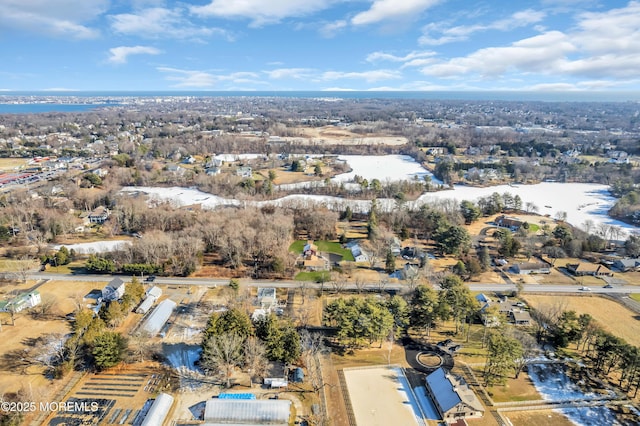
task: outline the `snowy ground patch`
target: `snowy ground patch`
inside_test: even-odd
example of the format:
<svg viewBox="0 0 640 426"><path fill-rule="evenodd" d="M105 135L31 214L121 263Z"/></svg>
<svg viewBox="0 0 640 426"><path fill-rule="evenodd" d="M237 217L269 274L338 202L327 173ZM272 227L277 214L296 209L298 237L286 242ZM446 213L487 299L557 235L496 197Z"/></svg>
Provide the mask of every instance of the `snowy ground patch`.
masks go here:
<svg viewBox="0 0 640 426"><path fill-rule="evenodd" d="M121 249L126 245L130 245L132 243L127 240L111 240L109 241L99 241L87 243L67 244L53 246L53 250L59 250L63 246L70 250L74 250L77 254L87 254L102 253L114 251Z"/></svg>
<svg viewBox="0 0 640 426"><path fill-rule="evenodd" d="M416 162L413 158L407 155L385 155L381 156L369 155L339 155L338 160L344 161L351 167L352 171L348 173L341 174L334 177L332 181L340 183L352 181L356 175L368 180L369 181L376 179L383 183L387 181L412 180L416 179L421 182L424 182L424 176L431 176L431 182L435 185L442 183L420 164Z"/></svg>

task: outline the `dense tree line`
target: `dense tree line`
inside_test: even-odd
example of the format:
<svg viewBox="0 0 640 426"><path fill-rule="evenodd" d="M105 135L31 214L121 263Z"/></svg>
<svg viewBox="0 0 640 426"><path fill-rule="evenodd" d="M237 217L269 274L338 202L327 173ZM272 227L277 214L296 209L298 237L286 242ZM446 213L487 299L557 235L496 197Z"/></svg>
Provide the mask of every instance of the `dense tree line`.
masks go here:
<svg viewBox="0 0 640 426"><path fill-rule="evenodd" d="M206 373L216 377L229 388L233 375L239 367L248 372L253 379L260 379L266 376L267 360L281 362L285 365L290 365L298 361L302 353L301 336L289 321L278 319L274 314L269 314L256 322L252 323L246 312L236 307L222 313L213 314L210 318L204 332L200 365Z"/></svg>

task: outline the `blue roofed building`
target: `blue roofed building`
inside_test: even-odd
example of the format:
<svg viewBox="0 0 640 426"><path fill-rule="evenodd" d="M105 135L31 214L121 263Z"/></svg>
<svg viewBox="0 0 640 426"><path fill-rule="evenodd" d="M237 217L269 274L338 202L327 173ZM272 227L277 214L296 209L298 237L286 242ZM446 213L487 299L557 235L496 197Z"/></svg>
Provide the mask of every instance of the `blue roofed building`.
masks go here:
<svg viewBox="0 0 640 426"><path fill-rule="evenodd" d="M436 370L427 376L426 381L426 389L427 393L432 400L439 414L444 421L448 423L456 423L459 419L478 418L483 417L484 411L484 407L475 394L462 377L456 376L441 367Z"/></svg>

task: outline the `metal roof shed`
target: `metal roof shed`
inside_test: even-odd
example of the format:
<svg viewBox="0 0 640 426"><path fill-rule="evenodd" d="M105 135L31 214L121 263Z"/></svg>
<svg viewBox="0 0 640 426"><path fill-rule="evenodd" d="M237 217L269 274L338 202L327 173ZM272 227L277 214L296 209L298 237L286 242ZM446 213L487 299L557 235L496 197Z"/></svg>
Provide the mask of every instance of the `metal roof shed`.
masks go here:
<svg viewBox="0 0 640 426"><path fill-rule="evenodd" d="M142 329L152 335L155 335L160 332L166 322L170 317L177 304L173 301L169 299L166 299L158 305L149 316L142 326Z"/></svg>
<svg viewBox="0 0 640 426"><path fill-rule="evenodd" d="M205 422L209 422L229 424L264 425L280 425L284 426L289 425L291 401L285 400L246 400L224 399L213 398L206 401L204 417Z"/></svg>
<svg viewBox="0 0 640 426"><path fill-rule="evenodd" d="M175 399L170 395L164 393L160 393L156 398L146 415L143 422L142 421L141 426L157 426L162 425L168 414Z"/></svg>

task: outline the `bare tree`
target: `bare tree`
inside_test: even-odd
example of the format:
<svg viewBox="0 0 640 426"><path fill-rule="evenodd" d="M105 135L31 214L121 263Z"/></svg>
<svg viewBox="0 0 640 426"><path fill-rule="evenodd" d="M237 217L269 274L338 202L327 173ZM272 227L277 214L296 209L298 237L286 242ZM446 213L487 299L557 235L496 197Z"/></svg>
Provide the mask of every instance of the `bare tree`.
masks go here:
<svg viewBox="0 0 640 426"><path fill-rule="evenodd" d="M248 338L244 346L244 366L249 374L251 382L252 387L255 379L259 380L265 377L267 370L266 346L258 339L252 336Z"/></svg>
<svg viewBox="0 0 640 426"><path fill-rule="evenodd" d="M243 362L243 352L244 340L236 334L228 333L217 335L212 335L207 338L203 344L203 350L201 358L201 364L204 369L220 377L228 389L231 385L231 378L237 367L241 366Z"/></svg>
<svg viewBox="0 0 640 426"><path fill-rule="evenodd" d="M146 358L150 356L151 352L152 344L150 338L151 337L149 333L145 331L138 331L132 335L129 341L134 357L135 355L139 360L139 362L144 362Z"/></svg>

